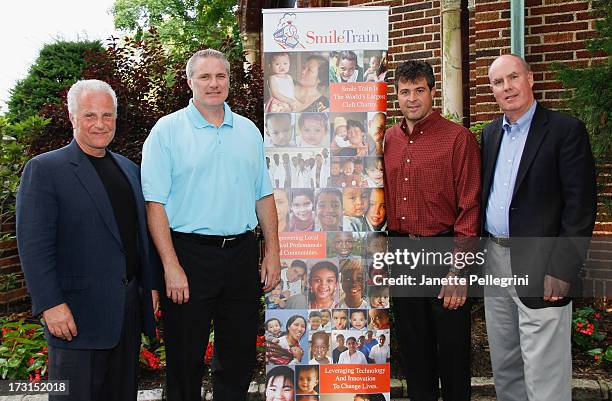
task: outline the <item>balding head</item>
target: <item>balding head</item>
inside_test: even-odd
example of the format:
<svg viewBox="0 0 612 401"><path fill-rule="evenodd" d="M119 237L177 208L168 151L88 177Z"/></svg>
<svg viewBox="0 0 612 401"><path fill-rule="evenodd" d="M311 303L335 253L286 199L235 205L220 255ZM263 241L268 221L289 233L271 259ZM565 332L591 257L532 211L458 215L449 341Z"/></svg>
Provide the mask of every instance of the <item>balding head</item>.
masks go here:
<svg viewBox="0 0 612 401"><path fill-rule="evenodd" d="M489 78L492 91L497 102L509 122L514 123L529 110L534 101L534 97L532 88L534 83L533 74L530 70L529 65L521 58L515 55L510 54L501 56L494 60L489 69Z"/></svg>

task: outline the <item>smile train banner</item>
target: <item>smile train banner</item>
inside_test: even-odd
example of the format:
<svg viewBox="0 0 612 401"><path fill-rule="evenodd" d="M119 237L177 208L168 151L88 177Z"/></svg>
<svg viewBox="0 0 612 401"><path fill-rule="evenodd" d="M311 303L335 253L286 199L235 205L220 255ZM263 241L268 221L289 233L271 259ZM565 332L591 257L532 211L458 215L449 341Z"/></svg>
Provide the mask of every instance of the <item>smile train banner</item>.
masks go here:
<svg viewBox="0 0 612 401"><path fill-rule="evenodd" d="M373 264L373 254L387 249L387 226L383 182L382 143L385 131L387 90L388 7L363 7L355 8L263 9L263 35L265 74L264 107L266 159L277 209L281 247L281 283L266 296L266 401L390 401L390 350L389 287L374 284L379 276L388 277L388 269Z"/></svg>

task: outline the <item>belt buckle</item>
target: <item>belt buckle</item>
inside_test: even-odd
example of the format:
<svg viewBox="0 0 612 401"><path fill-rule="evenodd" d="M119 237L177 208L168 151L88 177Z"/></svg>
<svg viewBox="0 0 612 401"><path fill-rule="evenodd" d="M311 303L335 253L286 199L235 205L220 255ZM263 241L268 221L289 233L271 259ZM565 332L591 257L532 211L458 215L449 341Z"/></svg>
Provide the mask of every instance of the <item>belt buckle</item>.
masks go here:
<svg viewBox="0 0 612 401"><path fill-rule="evenodd" d="M223 240L221 248L224 248L227 241L228 242L236 239L236 237L231 237L229 238L223 238Z"/></svg>

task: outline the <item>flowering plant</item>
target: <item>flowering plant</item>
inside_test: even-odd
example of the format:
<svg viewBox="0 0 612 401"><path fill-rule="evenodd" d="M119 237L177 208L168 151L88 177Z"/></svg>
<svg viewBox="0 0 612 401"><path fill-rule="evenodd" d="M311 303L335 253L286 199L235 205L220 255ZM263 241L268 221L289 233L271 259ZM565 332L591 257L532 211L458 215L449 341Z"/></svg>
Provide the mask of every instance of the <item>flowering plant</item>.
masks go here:
<svg viewBox="0 0 612 401"><path fill-rule="evenodd" d="M47 343L44 337L44 331L42 325L35 323L27 323L23 320L10 322L6 319L0 321L0 376L3 380L7 379L14 380L28 380L37 381L46 378L47 374L48 360L48 352Z"/></svg>
<svg viewBox="0 0 612 401"><path fill-rule="evenodd" d="M160 329L162 329L161 320L161 310L158 310L155 315L156 319L156 337L151 339L141 333L141 346L139 359L141 366L148 370L157 370L162 369L165 365L166 358L165 353L165 347Z"/></svg>
<svg viewBox="0 0 612 401"><path fill-rule="evenodd" d="M607 312L603 310L597 310L590 306L576 309L573 314L572 325L572 339L575 345L580 349L593 357L595 364L599 364L604 360L612 363L612 346L606 346L603 344L606 334L602 326L602 314Z"/></svg>

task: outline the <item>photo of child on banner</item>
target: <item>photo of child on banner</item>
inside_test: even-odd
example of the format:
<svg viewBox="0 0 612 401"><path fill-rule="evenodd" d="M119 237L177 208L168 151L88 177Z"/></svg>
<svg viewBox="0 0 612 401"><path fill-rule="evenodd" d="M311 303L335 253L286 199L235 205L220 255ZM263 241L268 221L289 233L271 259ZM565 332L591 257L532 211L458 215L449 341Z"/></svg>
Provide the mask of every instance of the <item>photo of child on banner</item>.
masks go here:
<svg viewBox="0 0 612 401"><path fill-rule="evenodd" d="M337 24L355 29L352 25L359 21L359 30L375 21L388 20L388 9L381 7L366 10L346 9L356 16L369 16L340 23L331 9L307 9L293 12L264 10L264 106L264 134L265 154L277 209L279 237L281 244L281 282L265 295L266 315L265 328L267 376L265 401L389 401L390 352L389 287L375 284L378 279L389 276L387 268L373 268L374 253L386 251L386 211L383 188L382 147L386 123L386 41L330 45L332 38L321 33L336 30ZM367 373L371 387L363 387L358 373L335 374L331 368L353 368L357 365L370 366L373 370ZM291 32L292 47L279 40L280 33ZM327 23L334 24L327 30L320 30Z"/></svg>

